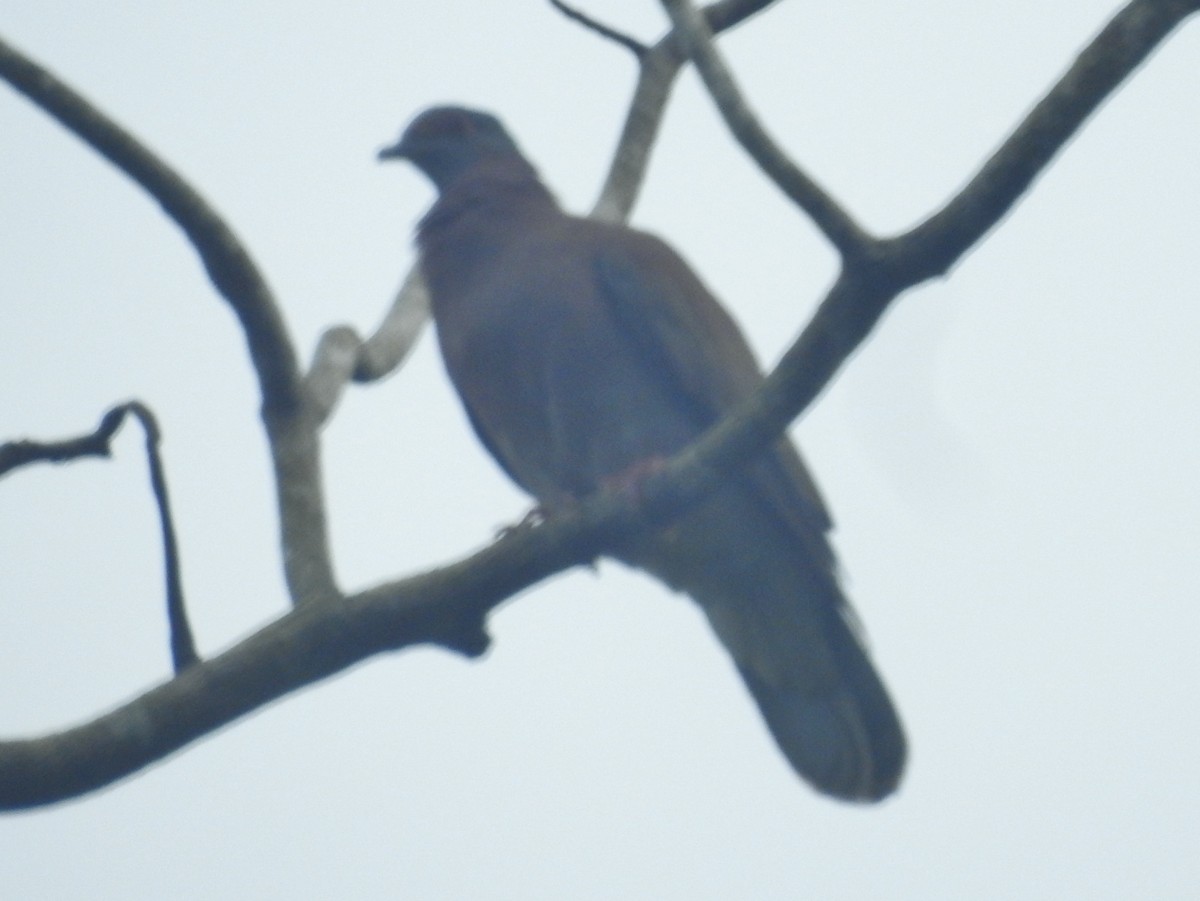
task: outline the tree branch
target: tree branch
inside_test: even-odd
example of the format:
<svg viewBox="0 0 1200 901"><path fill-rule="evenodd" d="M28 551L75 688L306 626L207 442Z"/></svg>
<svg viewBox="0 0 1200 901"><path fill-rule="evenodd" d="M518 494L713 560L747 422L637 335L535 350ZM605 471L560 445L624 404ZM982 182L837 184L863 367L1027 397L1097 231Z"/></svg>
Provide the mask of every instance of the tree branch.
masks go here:
<svg viewBox="0 0 1200 901"><path fill-rule="evenodd" d="M696 66L710 94L734 137L775 184L799 207L807 214L844 258L854 258L864 254L869 236L836 201L802 169L796 165L770 136L749 107L713 42L713 31L688 0L663 0L663 5L669 14L688 55Z"/></svg>
<svg viewBox="0 0 1200 901"><path fill-rule="evenodd" d="M627 34L604 24L596 19L560 0L549 0L550 4L567 18L581 25L585 28L629 51L640 61L649 51L649 47Z"/></svg>
<svg viewBox="0 0 1200 901"><path fill-rule="evenodd" d="M107 412L94 432L80 437L50 442L25 440L6 442L0 446L0 477L19 467L38 462L62 463L88 456L107 457L111 456L111 439L119 429L125 414L125 409L122 405Z"/></svg>
<svg viewBox="0 0 1200 901"><path fill-rule="evenodd" d="M843 270L806 328L780 360L764 388L680 457L719 470L764 447L815 400L878 322L890 303L906 290L947 270L1000 220L1088 118L1183 20L1200 8L1200 0L1133 0L1096 36L1074 64L970 182L937 213L905 235L885 240L870 239L855 256L843 258ZM671 465L659 475L665 482L677 476Z"/></svg>
<svg viewBox="0 0 1200 901"><path fill-rule="evenodd" d="M131 773L272 700L379 652L427 642L474 656L486 647L485 619L489 612L513 594L562 569L588 562L618 539L665 521L701 498L727 471L770 442L813 401L899 293L951 265L1001 218L1093 110L1181 20L1196 9L1197 2L1135 0L1104 29L1078 62L970 184L941 211L907 235L887 241L868 241L863 254L850 258L814 318L759 391L728 418L646 480L638 507L626 494L603 492L548 522L516 529L461 563L353 595L340 604L314 604L299 608L227 651L88 724L46 738L0 743L0 807L15 808L45 804L93 790ZM320 493L319 481L296 488ZM1083 106L1070 115L1062 107L1074 102Z"/></svg>
<svg viewBox="0 0 1200 901"><path fill-rule="evenodd" d="M944 273L1009 211L1084 123L1186 18L1200 9L1199 0L1134 0L1120 10L1079 55L1075 62L963 189L941 209L911 231L888 242L886 253L902 268L913 268L904 278L909 285Z"/></svg>
<svg viewBox="0 0 1200 901"><path fill-rule="evenodd" d="M176 674L200 662L186 613L177 540L171 513L164 469L159 448L161 433L156 418L150 409L140 402L134 401L124 405L129 413L138 419L144 431L149 474L159 516L163 548L166 603L172 661Z"/></svg>
<svg viewBox="0 0 1200 901"><path fill-rule="evenodd" d="M285 574L294 603L337 596L329 555L317 431L320 421L304 397L295 354L273 295L240 240L214 209L178 174L114 121L45 69L0 40L0 75L150 194L181 229L200 256L214 286L233 308L243 331L260 386L263 416L270 446L280 513Z"/></svg>
<svg viewBox="0 0 1200 901"><path fill-rule="evenodd" d="M93 791L133 773L246 714L297 689L334 674L377 653L422 644L434 644L475 657L485 651L488 641L483 621L489 611L519 591L556 572L592 560L603 543L637 526L636 514L628 498L615 494L594 498L552 524L517 527L493 544L461 562L347 597L343 603L306 605L295 609L218 656L205 661L91 722L42 738L0 742L0 809L12 810L49 804Z"/></svg>
<svg viewBox="0 0 1200 901"><path fill-rule="evenodd" d="M152 411L141 402L131 401L115 407L104 414L96 430L88 435L56 442L19 441L0 444L0 476L20 466L42 461L61 463L88 456L110 457L112 440L128 414L139 420L145 435L145 447L152 491L158 512L163 549L166 607L173 667L177 674L198 661L190 626L187 618L180 569L180 561L164 471L159 450L161 432Z"/></svg>
<svg viewBox="0 0 1200 901"><path fill-rule="evenodd" d="M590 215L604 221L623 222L628 219L645 178L649 163L650 153L659 131L671 89L685 58L677 29L673 30L638 57L639 75L618 143L603 186ZM713 34L733 28L776 0L722 0L704 8L700 14Z"/></svg>
<svg viewBox="0 0 1200 901"><path fill-rule="evenodd" d="M414 267L404 279L389 311L374 334L364 343L353 376L355 381L362 382L377 380L394 371L401 365L414 345L429 317L429 299L426 287L418 269Z"/></svg>
<svg viewBox="0 0 1200 901"><path fill-rule="evenodd" d="M184 232L198 253L213 284L230 305L241 322L266 406L287 408L298 404L298 371L292 346L271 292L233 230L181 176L125 130L54 75L0 39L0 76L149 193Z"/></svg>

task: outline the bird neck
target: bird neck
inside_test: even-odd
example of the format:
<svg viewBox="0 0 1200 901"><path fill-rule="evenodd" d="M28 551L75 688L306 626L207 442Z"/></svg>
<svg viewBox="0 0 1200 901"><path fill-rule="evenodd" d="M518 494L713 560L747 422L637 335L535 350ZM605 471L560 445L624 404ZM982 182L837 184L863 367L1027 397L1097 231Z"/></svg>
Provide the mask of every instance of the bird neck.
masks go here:
<svg viewBox="0 0 1200 901"><path fill-rule="evenodd" d="M447 186L418 226L417 239L422 269L433 300L435 318L448 311L443 309L455 296L471 296L473 281L486 281L507 250L544 224L564 215L553 196L524 161L520 164L501 167L476 166Z"/></svg>
<svg viewBox="0 0 1200 901"><path fill-rule="evenodd" d="M418 225L418 242L423 245L438 232L495 228L510 228L513 221L528 216L544 215L548 212L560 212L557 202L529 164L519 157L477 164L446 186L435 203Z"/></svg>

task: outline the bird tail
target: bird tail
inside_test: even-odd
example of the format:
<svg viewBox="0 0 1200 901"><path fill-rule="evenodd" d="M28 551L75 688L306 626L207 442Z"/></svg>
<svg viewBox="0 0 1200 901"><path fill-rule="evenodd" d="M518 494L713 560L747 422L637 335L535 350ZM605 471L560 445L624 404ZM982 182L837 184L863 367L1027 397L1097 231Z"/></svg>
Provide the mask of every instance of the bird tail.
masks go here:
<svg viewBox="0 0 1200 901"><path fill-rule="evenodd" d="M897 713L860 640L828 562L814 560L778 524L743 508L747 499L729 491L724 501L705 505L641 547L635 559L628 560L692 596L706 614L716 634L731 655L781 751L798 774L822 792L844 800L877 801L896 789L905 763L906 741Z"/></svg>
<svg viewBox="0 0 1200 901"><path fill-rule="evenodd" d="M754 606L717 606L700 598L700 602L723 643L729 649L778 746L794 769L817 789L832 796L849 801L878 801L892 793L899 782L906 756L906 742L899 719L885 689L853 631L836 610L824 627L823 648L815 654L811 640L799 646L788 639L808 630L795 628L794 610L780 617L769 600L755 599ZM830 681L805 658L821 655L834 663L838 677ZM751 630L760 636L749 653L733 644Z"/></svg>

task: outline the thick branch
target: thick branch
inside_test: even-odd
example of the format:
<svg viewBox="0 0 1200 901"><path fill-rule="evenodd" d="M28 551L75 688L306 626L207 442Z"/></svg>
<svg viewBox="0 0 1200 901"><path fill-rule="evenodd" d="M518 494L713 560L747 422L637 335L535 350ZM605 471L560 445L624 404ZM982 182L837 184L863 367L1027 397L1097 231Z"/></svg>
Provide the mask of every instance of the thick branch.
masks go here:
<svg viewBox="0 0 1200 901"><path fill-rule="evenodd" d="M607 537L635 527L627 499L604 496L591 501L574 514L549 525L519 528L463 562L346 598L344 603L306 605L291 612L222 654L204 662L94 721L46 738L0 742L0 809L16 809L49 804L99 789L150 764L263 705L380 652L430 642L474 656L487 649L484 619L488 611L519 591L556 572L592 559Z"/></svg>

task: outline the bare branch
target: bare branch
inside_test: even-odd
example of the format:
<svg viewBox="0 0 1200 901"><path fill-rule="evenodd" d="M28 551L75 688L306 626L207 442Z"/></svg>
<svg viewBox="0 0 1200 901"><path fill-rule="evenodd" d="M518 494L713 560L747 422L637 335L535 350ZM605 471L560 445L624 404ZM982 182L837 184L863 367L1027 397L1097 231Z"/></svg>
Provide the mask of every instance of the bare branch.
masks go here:
<svg viewBox="0 0 1200 901"><path fill-rule="evenodd" d="M675 27L732 134L766 174L807 214L845 258L854 258L864 253L869 237L843 208L802 169L794 163L769 135L753 113L716 48L704 17L686 0L663 0L663 4L670 15Z"/></svg>
<svg viewBox="0 0 1200 901"><path fill-rule="evenodd" d="M263 416L271 448L280 514L285 571L294 603L337 596L328 550L327 531L316 432L320 419L306 406L295 354L273 295L235 233L189 184L130 134L50 73L0 40L0 75L150 193L185 233L198 252L214 285L234 310L240 322L259 381Z"/></svg>
<svg viewBox="0 0 1200 901"><path fill-rule="evenodd" d="M877 323L885 310L903 291L946 270L996 224L1091 114L1179 23L1200 8L1198 0L1135 0L1120 11L1082 53L1077 61L967 187L941 211L908 234L892 240L870 242L863 257L849 261L806 328L781 359L763 389L683 456L719 468L765 445L813 402ZM669 479L675 467L670 467L661 474Z"/></svg>
<svg viewBox="0 0 1200 901"><path fill-rule="evenodd" d="M658 134L672 86L685 57L674 29L639 58L639 76L613 159L599 197L593 207L591 217L606 221L623 222L628 219L646 174L651 150ZM734 27L771 4L775 0L722 0L704 8L701 14L714 34Z"/></svg>
<svg viewBox="0 0 1200 901"><path fill-rule="evenodd" d="M141 402L131 401L115 407L104 414L97 429L92 434L56 442L13 441L0 446L0 475L21 465L41 461L61 463L87 456L110 457L112 440L128 414L134 416L143 427L149 475L159 517L163 546L166 606L173 666L177 673L197 662L198 658L186 613L180 570L178 549L170 507L164 469L159 451L160 430L152 411Z"/></svg>
<svg viewBox="0 0 1200 901"><path fill-rule="evenodd" d="M646 45L632 37L611 27L607 26L583 12L559 0L549 0L550 4L569 19L628 50L640 61L650 51Z"/></svg>
<svg viewBox="0 0 1200 901"><path fill-rule="evenodd" d="M88 456L107 457L111 455L110 441L119 428L126 412L122 406L107 412L94 432L80 437L51 442L42 442L26 440L7 442L0 446L0 476L22 466L38 462L61 463Z"/></svg>
<svg viewBox="0 0 1200 901"><path fill-rule="evenodd" d="M309 372L305 375L305 391L321 424L327 422L357 366L363 343L352 326L340 325L328 328L319 338Z"/></svg>
<svg viewBox="0 0 1200 901"><path fill-rule="evenodd" d="M683 62L672 41L661 41L642 58L638 80L615 152L599 196L590 214L593 218L613 222L623 222L628 219L646 176L652 147L657 137L674 80Z"/></svg>
<svg viewBox="0 0 1200 901"><path fill-rule="evenodd" d="M323 479L318 432L323 420L314 403L307 403L292 415L264 416L269 438L280 519L284 570L291 601L296 605L337 602L342 597L334 578L329 548Z"/></svg>
<svg viewBox="0 0 1200 901"><path fill-rule="evenodd" d="M1120 10L1080 54L1076 61L972 179L943 208L908 233L889 242L888 255L915 269L907 277L909 285L945 272L1013 207L1030 185L1103 102L1135 71L1183 20L1200 9L1198 0L1135 0Z"/></svg>
<svg viewBox="0 0 1200 901"><path fill-rule="evenodd" d="M298 608L226 651L89 723L43 738L0 742L0 809L17 809L49 804L96 790L136 771L275 699L340 671L376 653L421 644L435 644L473 657L483 653L489 643L483 626L486 613L523 588L565 568L591 560L603 540L631 527L629 498L603 496L553 524L513 529L492 545L460 563L354 595L337 604L310 604Z"/></svg>
<svg viewBox="0 0 1200 901"><path fill-rule="evenodd" d="M174 170L131 135L50 72L0 40L0 75L150 194L185 233L200 256L212 282L240 319L258 377L266 406L289 408L298 404L298 370L292 346L272 294L240 240L214 209Z"/></svg>
<svg viewBox="0 0 1200 901"><path fill-rule="evenodd" d="M356 382L366 382L381 379L399 368L418 339L429 316L429 297L419 270L415 266L405 278L386 316L374 333L365 343L360 353L353 376Z"/></svg>
<svg viewBox="0 0 1200 901"><path fill-rule="evenodd" d="M350 381L365 382L380 380L398 371L419 338L429 317L429 298L418 268L414 266L404 280L388 312L373 335L364 342L349 325L334 326L324 332L318 342L311 368L305 378L305 391L320 422L325 423L333 411L345 387Z"/></svg>
<svg viewBox="0 0 1200 901"><path fill-rule="evenodd" d="M700 9L706 23L714 35L733 28L777 2L779 0L718 0Z"/></svg>
<svg viewBox="0 0 1200 901"><path fill-rule="evenodd" d="M125 409L139 420L145 433L145 444L151 484L159 516L163 546L166 605L173 667L177 674L200 662L186 612L180 569L180 558L170 507L164 469L159 448L161 433L156 418L150 409L140 402L134 401L125 405Z"/></svg>

